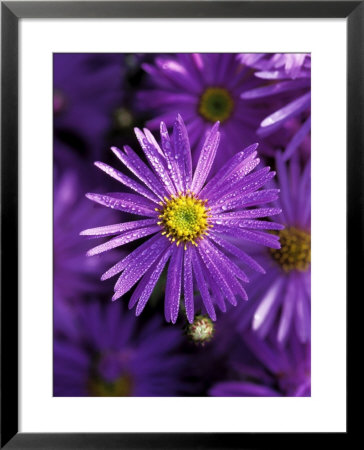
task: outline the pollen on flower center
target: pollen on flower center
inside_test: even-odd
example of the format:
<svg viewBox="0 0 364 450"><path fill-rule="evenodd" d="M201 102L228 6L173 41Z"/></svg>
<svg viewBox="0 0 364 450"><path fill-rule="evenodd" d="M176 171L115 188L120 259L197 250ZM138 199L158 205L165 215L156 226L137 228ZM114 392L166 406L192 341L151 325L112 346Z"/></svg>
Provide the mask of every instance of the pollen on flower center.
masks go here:
<svg viewBox="0 0 364 450"><path fill-rule="evenodd" d="M233 99L230 94L226 89L218 87L210 87L205 90L200 99L199 108L199 112L201 116L208 120L212 122L218 121L223 122L228 119L231 115L234 107L234 103Z"/></svg>
<svg viewBox="0 0 364 450"><path fill-rule="evenodd" d="M209 215L208 214L209 209L206 206L207 200L200 200L192 193L188 192L185 194L180 194L177 196L165 197L164 202L160 202L161 208L156 210L160 212L158 224L164 228L163 234L167 236L172 242L176 241L177 247L181 242L186 246L188 242L197 245L197 241L204 236L211 226L208 222Z"/></svg>
<svg viewBox="0 0 364 450"><path fill-rule="evenodd" d="M289 272L293 270L305 271L309 268L311 261L311 237L309 233L294 227L289 227L275 233L279 234L281 247L280 249L271 249L269 250L272 256L281 266L285 272Z"/></svg>

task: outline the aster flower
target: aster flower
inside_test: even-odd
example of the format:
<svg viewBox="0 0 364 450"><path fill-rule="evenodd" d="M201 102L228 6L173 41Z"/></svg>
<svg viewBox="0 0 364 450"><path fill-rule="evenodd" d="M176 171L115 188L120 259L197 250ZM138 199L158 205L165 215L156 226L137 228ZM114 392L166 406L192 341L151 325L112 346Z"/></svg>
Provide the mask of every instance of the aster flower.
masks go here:
<svg viewBox="0 0 364 450"><path fill-rule="evenodd" d="M234 354L231 364L235 373L236 381L226 381L217 383L210 389L209 394L213 396L234 397L238 396L251 397L274 397L278 396L295 397L307 397L311 395L311 357L310 344L302 344L294 335L285 348L275 346L274 339L260 340L252 331L244 332L243 339L239 341L238 353Z"/></svg>
<svg viewBox="0 0 364 450"><path fill-rule="evenodd" d="M241 66L235 54L209 54L198 53L190 54L165 55L156 57L154 64L146 64L142 66L149 75L150 88L139 93L140 104L144 107L155 112L154 119L147 122L148 128L155 129L159 127L160 121L164 121L168 127L172 126L175 118L175 110L179 111L186 123L195 162L207 133L216 121L221 121L221 138L223 149L221 153L221 159L232 156L240 148L256 141L255 130L264 116L264 112L257 107L255 101L249 105L247 101L243 101L240 97L241 92L254 88L257 84L257 80L252 76L250 68Z"/></svg>
<svg viewBox="0 0 364 450"><path fill-rule="evenodd" d="M142 132L136 128L136 135L150 166L144 163L130 147L124 147L124 152L116 148L111 149L124 165L137 177L138 181L101 162L97 162L96 166L137 193L86 194L89 199L107 207L145 217L139 220L85 230L81 234L88 236L100 237L117 236L87 252L90 257L139 239L149 237L146 241L102 275L102 281L121 273L115 285L113 300L119 299L139 281L130 299L129 308L136 306L136 315L140 314L144 308L160 275L168 262L165 301L165 317L168 322L176 323L178 316L182 291L188 321L192 323L194 316L194 280L201 295L207 314L215 321L216 317L214 302L225 312L225 299L233 305L237 305L237 297L247 300L247 295L241 283L249 281L245 273L230 257L239 256L241 263L259 271L264 269L240 248L229 241L230 236L238 237L242 242L249 241L279 249L279 237L266 230L280 230L283 225L269 221L263 221L258 219L280 213L280 208L258 207L278 198L278 189L259 190L275 175L268 167L253 171L259 163L255 144L238 153L231 159L207 182L220 140L219 123L215 124L206 138L194 174L192 168L190 147L187 132L181 117L179 115L174 126L173 135L169 136L165 123L161 122L161 147L147 128Z"/></svg>
<svg viewBox="0 0 364 450"><path fill-rule="evenodd" d="M181 341L181 333L177 330L163 327L160 321L154 318L145 324L142 328L138 328L135 318L125 313L120 303L108 304L106 308L100 306L100 303L94 301L87 304L79 305L76 312L63 309L63 314L54 316L54 323L56 332L54 344L54 396L176 396L184 389L184 383L181 378L186 362L184 356L177 354ZM68 319L64 316L68 312Z"/></svg>
<svg viewBox="0 0 364 450"><path fill-rule="evenodd" d="M112 123L112 114L122 103L123 96L121 87L123 73L122 56L118 54L107 54L55 53L53 60L53 73L54 81L53 103L55 136L59 139L72 140L80 152L91 149L94 155L99 154L103 147L103 140Z"/></svg>
<svg viewBox="0 0 364 450"><path fill-rule="evenodd" d="M296 334L301 342L307 342L310 338L310 308L311 302L310 291L311 269L311 243L310 226L311 214L310 181L310 163L308 162L302 171L297 161L297 157L293 157L288 165L284 163L282 155L278 154L276 160L278 183L281 193L280 200L273 205L282 209L282 213L277 216L277 221L283 224L285 228L275 233L280 237L281 248L262 252L258 249L259 254L253 253L258 261L267 271L267 276L256 278L251 285L249 305L242 305L240 313L238 326L241 331L250 325L262 339L269 333L274 323L278 320L278 325L276 337L277 341L282 344L286 341L291 331ZM272 187L277 187L274 180L271 183Z"/></svg>
<svg viewBox="0 0 364 450"><path fill-rule="evenodd" d="M100 283L96 283L95 279L99 271L99 258L91 259L84 256L89 243L83 242L79 239L79 233L86 222L90 226L94 226L100 221L108 219L104 211L94 207L86 201L81 193L84 188L80 186L78 171L69 170L61 174L56 169L55 173L54 200L54 208L53 217L54 221L53 238L54 287L55 299L78 299L80 295L101 290Z"/></svg>
<svg viewBox="0 0 364 450"><path fill-rule="evenodd" d="M280 99L276 109L263 119L257 131L259 136L265 137L283 128L294 129L293 135L286 145L284 156L285 160L289 159L309 135L311 127L311 54L241 54L238 58L242 63L255 69L255 76L261 80L261 85L253 89L243 89L241 99L251 102L252 100L259 101L272 97ZM284 99L283 105L281 99Z"/></svg>

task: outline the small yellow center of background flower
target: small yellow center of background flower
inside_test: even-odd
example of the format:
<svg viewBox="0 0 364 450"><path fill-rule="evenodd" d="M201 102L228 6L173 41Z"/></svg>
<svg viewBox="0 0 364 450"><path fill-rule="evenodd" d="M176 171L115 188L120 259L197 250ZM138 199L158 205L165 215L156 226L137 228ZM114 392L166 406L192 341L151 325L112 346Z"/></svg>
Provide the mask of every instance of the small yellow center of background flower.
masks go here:
<svg viewBox="0 0 364 450"><path fill-rule="evenodd" d="M218 87L211 87L207 88L201 97L199 107L199 112L201 116L210 121L213 122L219 121L222 122L226 121L231 115L234 107L234 102L230 94L226 89Z"/></svg>
<svg viewBox="0 0 364 450"><path fill-rule="evenodd" d="M279 263L285 272L289 272L293 270L306 271L309 267L311 263L311 237L308 232L293 227L289 227L275 233L280 237L281 249L271 249L269 250L274 259Z"/></svg>
<svg viewBox="0 0 364 450"><path fill-rule="evenodd" d="M207 201L196 198L194 194L189 192L186 194L180 194L177 196L165 197L164 202L160 202L161 208L156 210L160 212L158 224L164 228L163 234L167 236L172 242L176 241L177 246L182 242L185 246L189 242L196 246L198 240L203 237L211 226L208 222L208 213L209 209L205 206Z"/></svg>
<svg viewBox="0 0 364 450"><path fill-rule="evenodd" d="M133 383L131 377L128 375L124 375L112 382L107 382L98 377L92 377L88 384L89 390L90 395L96 397L127 397L132 395L132 391Z"/></svg>

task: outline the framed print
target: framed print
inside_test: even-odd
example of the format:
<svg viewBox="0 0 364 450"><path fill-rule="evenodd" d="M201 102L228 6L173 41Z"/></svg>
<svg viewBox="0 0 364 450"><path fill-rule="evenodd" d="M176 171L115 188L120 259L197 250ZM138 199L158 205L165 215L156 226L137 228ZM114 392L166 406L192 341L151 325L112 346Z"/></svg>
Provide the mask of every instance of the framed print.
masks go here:
<svg viewBox="0 0 364 450"><path fill-rule="evenodd" d="M265 447L275 440L289 443L334 437L345 445L348 439L348 302L360 273L362 224L363 2L126 1L104 2L1 2L2 81L1 174L2 233L1 242L1 445L5 448L236 448Z"/></svg>

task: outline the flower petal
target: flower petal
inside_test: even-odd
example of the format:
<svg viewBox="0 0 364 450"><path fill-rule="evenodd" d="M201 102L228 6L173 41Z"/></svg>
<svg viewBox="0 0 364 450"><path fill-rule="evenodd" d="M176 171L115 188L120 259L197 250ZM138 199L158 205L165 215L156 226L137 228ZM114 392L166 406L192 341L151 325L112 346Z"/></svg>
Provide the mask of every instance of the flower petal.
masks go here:
<svg viewBox="0 0 364 450"><path fill-rule="evenodd" d="M232 305L236 306L237 302L235 296L223 274L222 274L220 270L205 251L203 250L202 245L198 245L198 250L202 260L205 264L206 268L212 275L215 279L219 287L224 295L227 299Z"/></svg>
<svg viewBox="0 0 364 450"><path fill-rule="evenodd" d="M269 189L265 190L261 190L256 192L244 194L241 198L218 203L211 205L211 214L215 215L215 214L239 208L251 206L255 206L260 204L264 204L272 202L278 199L278 193L281 191L278 189Z"/></svg>
<svg viewBox="0 0 364 450"><path fill-rule="evenodd" d="M167 248L167 249L153 269L152 273L147 277L147 281L144 288L140 294L139 299L136 310L136 316L140 315L149 299L158 280L171 254L172 250L172 246Z"/></svg>
<svg viewBox="0 0 364 450"><path fill-rule="evenodd" d="M166 195L166 191L164 187L153 173L149 168L135 153L130 147L124 145L124 153L116 147L112 147L111 149L113 152L127 168L143 182L158 198L162 199Z"/></svg>
<svg viewBox="0 0 364 450"><path fill-rule="evenodd" d="M182 181L182 190L185 191L190 188L192 180L192 161L190 145L186 128L181 116L178 114L177 118L174 124L173 131L173 136L174 156L176 160L179 167L179 170Z"/></svg>
<svg viewBox="0 0 364 450"><path fill-rule="evenodd" d="M233 172L237 170L248 161L255 157L256 153L255 152L259 144L253 144L235 155L228 160L208 182L201 192L201 196L204 197L210 198L212 193L219 189L224 183L226 178L232 174ZM254 153L254 156L251 155Z"/></svg>
<svg viewBox="0 0 364 450"><path fill-rule="evenodd" d="M278 236L262 232L257 231L253 231L242 229L232 229L223 225L215 225L214 228L214 233L219 233L232 236L257 243L257 244L261 244L269 247L279 249L280 247L279 240Z"/></svg>
<svg viewBox="0 0 364 450"><path fill-rule="evenodd" d="M155 146L154 146L137 127L134 130L137 138L147 158L155 173L164 187L168 194L172 194L176 193L175 188L170 178L167 170L165 164L165 162Z"/></svg>
<svg viewBox="0 0 364 450"><path fill-rule="evenodd" d="M179 166L177 160L174 156L174 149L166 126L163 120L160 124L160 131L162 147L167 161L167 167L176 190L178 192L183 190L182 183Z"/></svg>
<svg viewBox="0 0 364 450"><path fill-rule="evenodd" d="M125 175L119 171L108 165L101 162L95 162L94 165L122 184L137 192L139 194L144 196L157 204L159 200L156 195L139 183L133 180Z"/></svg>
<svg viewBox="0 0 364 450"><path fill-rule="evenodd" d="M153 245L146 246L145 250L136 257L135 254L131 263L129 260L129 263L119 278L115 286L115 293L112 299L113 301L119 298L132 288L133 285L143 276L169 244L169 242L165 237L162 241L158 241ZM160 238L160 234L156 235Z"/></svg>
<svg viewBox="0 0 364 450"><path fill-rule="evenodd" d="M165 242L168 242L164 236L157 234L142 244L138 247L131 253L122 259L108 270L102 275L101 280L103 281L112 277L124 270L128 265L132 265L138 259L142 257L148 253L148 249L158 245L162 248Z"/></svg>
<svg viewBox="0 0 364 450"><path fill-rule="evenodd" d="M165 301L165 316L167 321L175 324L177 320L179 309L181 293L181 288L183 253L184 251L182 246L175 246L173 251L170 263L168 269L166 286Z"/></svg>
<svg viewBox="0 0 364 450"><path fill-rule="evenodd" d="M256 208L258 209L244 210L233 212L213 215L213 219L250 219L266 217L280 214L283 211L279 208Z"/></svg>
<svg viewBox="0 0 364 450"><path fill-rule="evenodd" d="M192 251L195 251L188 245L184 254L184 299L187 318L189 323L193 323L194 317L194 309L193 286L192 261Z"/></svg>
<svg viewBox="0 0 364 450"><path fill-rule="evenodd" d="M142 220L122 223L105 226L98 227L90 229L84 230L79 234L82 235L96 237L103 237L121 233L122 232L135 229L140 228L147 226L150 226L156 223L156 219L145 219L147 220Z"/></svg>
<svg viewBox="0 0 364 450"><path fill-rule="evenodd" d="M193 269L195 276L197 284L199 290L205 307L208 314L214 322L216 319L216 315L214 307L212 303L211 299L202 271L199 259L198 253L195 251L193 251L192 258Z"/></svg>
<svg viewBox="0 0 364 450"><path fill-rule="evenodd" d="M133 214L145 216L149 217L153 217L157 216L157 212L154 210L154 206L152 202L148 202L142 197L137 195L131 194L122 194L116 193L112 195L100 194L93 193L89 193L85 195L89 199L97 203L110 208L115 209Z"/></svg>
<svg viewBox="0 0 364 450"><path fill-rule="evenodd" d="M227 241L221 237L216 235L215 233L211 232L209 236L212 239L221 247L236 257L252 269L258 272L265 274L265 271L263 267L245 252L231 243Z"/></svg>

